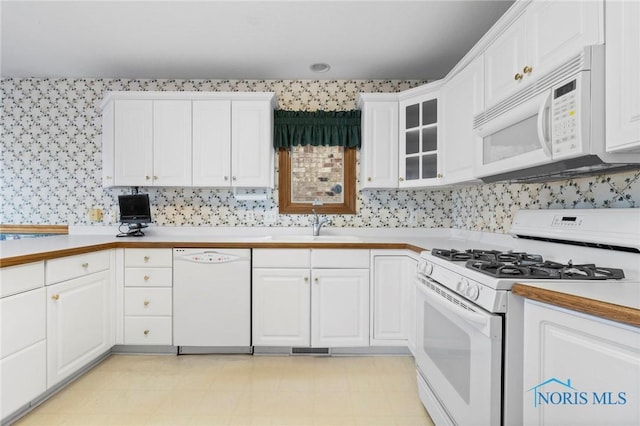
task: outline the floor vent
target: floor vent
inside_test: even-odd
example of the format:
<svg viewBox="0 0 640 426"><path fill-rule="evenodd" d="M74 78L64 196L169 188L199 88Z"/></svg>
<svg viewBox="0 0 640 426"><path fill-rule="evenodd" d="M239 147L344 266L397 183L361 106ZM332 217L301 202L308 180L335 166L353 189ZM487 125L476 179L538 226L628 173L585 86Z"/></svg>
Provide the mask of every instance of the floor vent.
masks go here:
<svg viewBox="0 0 640 426"><path fill-rule="evenodd" d="M331 355L330 348L319 348L297 347L292 347L291 350L291 355Z"/></svg>

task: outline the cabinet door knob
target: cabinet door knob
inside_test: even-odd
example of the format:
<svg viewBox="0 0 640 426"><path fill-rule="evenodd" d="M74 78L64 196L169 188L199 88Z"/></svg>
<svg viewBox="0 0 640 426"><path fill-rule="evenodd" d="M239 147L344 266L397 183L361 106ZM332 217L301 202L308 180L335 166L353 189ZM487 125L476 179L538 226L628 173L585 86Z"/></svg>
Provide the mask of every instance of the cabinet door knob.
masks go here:
<svg viewBox="0 0 640 426"><path fill-rule="evenodd" d="M317 278L314 278L314 282L317 283L319 282L319 278L315 277Z"/></svg>
<svg viewBox="0 0 640 426"><path fill-rule="evenodd" d="M150 332L148 329L143 331L144 335L148 335Z"/></svg>
<svg viewBox="0 0 640 426"><path fill-rule="evenodd" d="M523 68L523 72L524 74L528 74L532 72L533 68L532 67L527 65Z"/></svg>
<svg viewBox="0 0 640 426"><path fill-rule="evenodd" d="M150 176L145 176L146 181L147 180L150 180L151 179Z"/></svg>
<svg viewBox="0 0 640 426"><path fill-rule="evenodd" d="M368 182L371 182L372 180L371 176L370 178L369 176L367 179Z"/></svg>
<svg viewBox="0 0 640 426"><path fill-rule="evenodd" d="M238 180L237 179L236 176L233 176L232 179L234 181Z"/></svg>
<svg viewBox="0 0 640 426"><path fill-rule="evenodd" d="M523 75L519 73L516 73L514 77L515 80L518 81L522 79L523 77Z"/></svg>
<svg viewBox="0 0 640 426"><path fill-rule="evenodd" d="M143 262L147 262L151 259L150 258L149 256L144 256L143 260L145 261Z"/></svg>
<svg viewBox="0 0 640 426"><path fill-rule="evenodd" d="M304 281L307 282L309 281L309 278L308 277L304 277Z"/></svg>
<svg viewBox="0 0 640 426"><path fill-rule="evenodd" d="M228 176L224 176L224 180L227 181L229 180Z"/></svg>
<svg viewBox="0 0 640 426"><path fill-rule="evenodd" d="M147 307L150 303L150 302L145 300L144 302L143 302L145 307Z"/></svg>
<svg viewBox="0 0 640 426"><path fill-rule="evenodd" d="M55 294L51 296L51 299L55 301L59 300L60 297L59 294Z"/></svg>
<svg viewBox="0 0 640 426"><path fill-rule="evenodd" d="M153 178L154 180L158 180L158 177L154 175Z"/></svg>
<svg viewBox="0 0 640 426"><path fill-rule="evenodd" d="M438 173L437 176L437 178L441 178L444 176L442 174Z"/></svg>
<svg viewBox="0 0 640 426"><path fill-rule="evenodd" d="M81 264L82 268L86 268L84 269L88 268L89 264L86 262Z"/></svg>
<svg viewBox="0 0 640 426"><path fill-rule="evenodd" d="M147 275L145 275L143 278L144 281L147 281L151 278Z"/></svg>
<svg viewBox="0 0 640 426"><path fill-rule="evenodd" d="M402 181L400 182L404 181L404 178L403 177L399 177L399 181Z"/></svg>

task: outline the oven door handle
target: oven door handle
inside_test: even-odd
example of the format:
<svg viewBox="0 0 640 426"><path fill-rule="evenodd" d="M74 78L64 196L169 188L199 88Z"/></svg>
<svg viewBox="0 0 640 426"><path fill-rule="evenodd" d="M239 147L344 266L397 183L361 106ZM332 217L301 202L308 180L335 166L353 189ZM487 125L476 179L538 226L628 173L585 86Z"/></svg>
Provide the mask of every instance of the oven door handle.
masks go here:
<svg viewBox="0 0 640 426"><path fill-rule="evenodd" d="M420 280L424 279L431 281L433 281L426 277L422 277L418 280L417 285L418 289L429 299L429 301L453 313L458 317L464 320L475 328L482 331L486 335L492 334L490 330L487 330L487 326L490 325L489 320L487 316L467 310L449 301L438 294L425 285Z"/></svg>

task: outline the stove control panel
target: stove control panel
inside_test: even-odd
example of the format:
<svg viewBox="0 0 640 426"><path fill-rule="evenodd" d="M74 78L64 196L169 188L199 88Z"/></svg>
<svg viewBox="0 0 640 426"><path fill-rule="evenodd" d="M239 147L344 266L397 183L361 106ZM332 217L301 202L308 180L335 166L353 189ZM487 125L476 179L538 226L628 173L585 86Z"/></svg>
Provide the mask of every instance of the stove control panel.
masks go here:
<svg viewBox="0 0 640 426"><path fill-rule="evenodd" d="M554 217L552 223L552 227L557 228L565 228L563 229L572 228L577 228L582 225L583 219L579 216L568 216L558 215Z"/></svg>

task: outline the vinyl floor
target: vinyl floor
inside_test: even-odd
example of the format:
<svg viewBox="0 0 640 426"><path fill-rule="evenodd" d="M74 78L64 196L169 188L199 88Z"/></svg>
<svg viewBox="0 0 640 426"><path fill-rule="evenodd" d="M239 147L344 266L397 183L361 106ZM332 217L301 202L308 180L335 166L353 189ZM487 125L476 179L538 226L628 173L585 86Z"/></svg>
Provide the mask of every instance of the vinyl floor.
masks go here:
<svg viewBox="0 0 640 426"><path fill-rule="evenodd" d="M217 355L149 356L133 355L113 355L18 421L16 425L83 425L292 425L301 426L324 425L379 425L386 426L415 425L433 425L417 394L414 359L402 356L369 356L347 357Z"/></svg>

